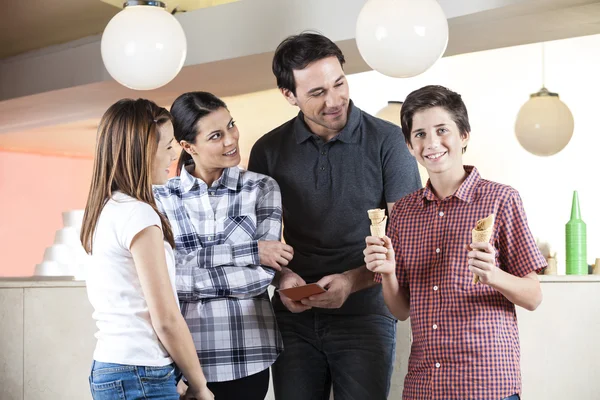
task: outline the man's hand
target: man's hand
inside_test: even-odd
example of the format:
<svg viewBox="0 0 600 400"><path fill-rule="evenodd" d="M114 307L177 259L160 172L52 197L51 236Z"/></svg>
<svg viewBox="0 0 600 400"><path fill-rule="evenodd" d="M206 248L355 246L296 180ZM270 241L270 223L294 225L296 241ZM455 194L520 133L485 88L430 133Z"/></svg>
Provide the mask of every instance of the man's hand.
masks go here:
<svg viewBox="0 0 600 400"><path fill-rule="evenodd" d="M279 289L285 289L294 287L298 286L302 286L306 284L305 280L300 277L300 276L289 269L285 268L281 273L279 280ZM295 301L289 298L282 293L280 293L281 300L284 305L290 312L295 313L299 313L307 310L311 308L311 306L304 305L301 302Z"/></svg>
<svg viewBox="0 0 600 400"><path fill-rule="evenodd" d="M327 289L327 292L311 296L309 298L301 300L301 301L305 306L334 309L339 308L343 305L350 294L352 289L352 283L349 278L349 277L344 274L334 274L325 276L316 283Z"/></svg>
<svg viewBox="0 0 600 400"><path fill-rule="evenodd" d="M495 261L496 252L493 246L489 243L471 243L470 245L471 251L469 251L468 256L469 270L479 277L481 283L492 286L501 272L501 270L496 266Z"/></svg>
<svg viewBox="0 0 600 400"><path fill-rule="evenodd" d="M380 238L372 236L368 236L366 239L367 246L363 252L365 256L364 259L367 269L375 273L379 273L383 275L395 275L396 271L396 267L395 254L392 246L391 239L386 236Z"/></svg>
<svg viewBox="0 0 600 400"><path fill-rule="evenodd" d="M279 241L258 241L258 247L260 264L274 269L281 272L282 267L287 266L293 257L293 248L290 246Z"/></svg>

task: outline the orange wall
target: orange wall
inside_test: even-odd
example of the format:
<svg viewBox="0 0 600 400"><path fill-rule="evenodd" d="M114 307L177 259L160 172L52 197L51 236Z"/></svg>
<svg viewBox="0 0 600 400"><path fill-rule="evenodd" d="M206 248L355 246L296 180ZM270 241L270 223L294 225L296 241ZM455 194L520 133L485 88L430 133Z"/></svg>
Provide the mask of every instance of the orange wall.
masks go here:
<svg viewBox="0 0 600 400"><path fill-rule="evenodd" d="M62 212L73 209L84 209L92 170L92 160L7 152L0 151L0 276L28 276L33 274L34 266L42 260L45 248L53 243L55 230L62 228Z"/></svg>

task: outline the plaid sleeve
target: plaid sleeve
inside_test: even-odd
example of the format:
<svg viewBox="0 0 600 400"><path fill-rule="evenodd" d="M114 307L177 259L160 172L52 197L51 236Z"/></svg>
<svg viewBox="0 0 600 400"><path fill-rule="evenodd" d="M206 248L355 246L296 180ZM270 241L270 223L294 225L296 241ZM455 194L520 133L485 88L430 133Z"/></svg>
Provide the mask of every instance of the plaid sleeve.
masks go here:
<svg viewBox="0 0 600 400"><path fill-rule="evenodd" d="M277 241L281 240L282 222L282 203L280 189L278 185L274 179L268 178L266 185L259 195L260 198L256 208L257 225L256 236L256 240L272 240Z"/></svg>
<svg viewBox="0 0 600 400"><path fill-rule="evenodd" d="M191 252L181 251L176 251L177 277L177 289L181 300L196 300L200 298L226 297L247 298L258 296L266 290L274 277L275 271L268 268L262 268L258 263L238 264L245 259L244 255L237 258L238 265L226 261L235 259L234 251L245 248L249 249L258 257L257 241L235 245L215 245L197 249Z"/></svg>
<svg viewBox="0 0 600 400"><path fill-rule="evenodd" d="M243 267L254 264L258 264L258 248L257 241L250 241L237 244L220 244L202 248L202 247L197 248L196 250L186 254L181 261L183 263L196 262L204 268L210 269L223 266L230 266Z"/></svg>
<svg viewBox="0 0 600 400"><path fill-rule="evenodd" d="M523 277L531 272L541 270L547 266L547 262L541 253L529 228L524 208L520 196L516 190L512 190L510 193L499 214L498 235L497 239L500 265L502 269L511 274L519 277Z"/></svg>
<svg viewBox="0 0 600 400"><path fill-rule="evenodd" d="M274 276L274 270L251 265L242 267L230 265L226 266L214 266L208 269L202 258L209 259L212 249L218 246L210 246L188 254L182 252L178 258L176 251L177 265L177 289L180 299L186 301L193 301L204 298L232 297L241 299L255 297L266 291Z"/></svg>

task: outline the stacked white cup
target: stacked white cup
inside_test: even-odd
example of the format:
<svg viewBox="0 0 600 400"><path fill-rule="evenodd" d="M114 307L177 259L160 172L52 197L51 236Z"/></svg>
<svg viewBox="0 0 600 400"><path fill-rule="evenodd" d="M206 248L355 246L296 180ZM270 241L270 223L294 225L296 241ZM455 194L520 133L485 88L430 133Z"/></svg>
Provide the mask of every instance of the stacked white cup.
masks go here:
<svg viewBox="0 0 600 400"><path fill-rule="evenodd" d="M85 280L85 273L86 267L89 263L90 256L85 251L79 239L83 217L84 210L73 210L62 213L63 224L63 228L57 231L55 235L54 244L45 249L43 261L35 267L35 275L44 276L61 276L72 277L77 280Z"/></svg>

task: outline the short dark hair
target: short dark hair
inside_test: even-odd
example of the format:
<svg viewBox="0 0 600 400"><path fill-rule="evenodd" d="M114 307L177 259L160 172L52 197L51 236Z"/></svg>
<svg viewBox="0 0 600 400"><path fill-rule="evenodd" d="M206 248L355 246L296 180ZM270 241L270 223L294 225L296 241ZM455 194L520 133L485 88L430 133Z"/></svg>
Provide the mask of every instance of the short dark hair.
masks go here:
<svg viewBox="0 0 600 400"><path fill-rule="evenodd" d="M434 107L442 107L449 113L456 124L462 137L471 131L467 110L463 101L461 95L445 87L437 85L428 85L412 92L406 98L401 109L401 124L406 143L411 146L411 135L413 118L416 113ZM465 146L463 153L467 150Z"/></svg>
<svg viewBox="0 0 600 400"><path fill-rule="evenodd" d="M346 61L341 50L333 41L318 33L304 32L297 35L290 36L281 42L277 48L274 55L272 65L272 69L277 81L277 86L281 89L286 89L296 95L296 84L292 70L301 70L307 67L311 63L329 57L336 57L342 67Z"/></svg>

